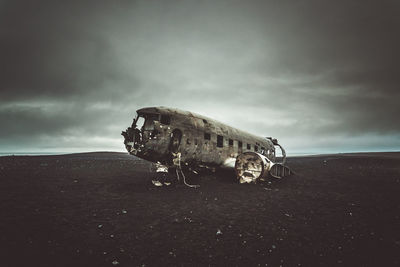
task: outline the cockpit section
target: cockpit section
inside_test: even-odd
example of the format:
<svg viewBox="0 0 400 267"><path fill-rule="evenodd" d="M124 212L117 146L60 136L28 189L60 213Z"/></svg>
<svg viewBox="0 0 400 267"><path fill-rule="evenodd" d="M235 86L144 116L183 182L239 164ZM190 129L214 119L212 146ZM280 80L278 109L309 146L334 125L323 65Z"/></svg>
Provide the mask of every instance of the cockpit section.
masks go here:
<svg viewBox="0 0 400 267"><path fill-rule="evenodd" d="M170 121L169 115L168 116L153 112L145 112L139 110L136 115L131 126L125 131L121 133L125 138L124 144L125 144L127 151L131 154L151 160L158 157L163 147L166 147L165 143L165 139L160 133L166 134L165 126L163 130L163 125L169 125Z"/></svg>
<svg viewBox="0 0 400 267"><path fill-rule="evenodd" d="M121 133L125 138L124 144L129 153L136 155L141 152L144 152L144 147L147 142L148 141L152 131L155 129L154 124L156 120L157 122L160 114L137 113L136 117L135 117L131 126L125 131Z"/></svg>
<svg viewBox="0 0 400 267"><path fill-rule="evenodd" d="M132 126L134 126L142 132L142 133L146 131L153 131L155 127L154 128L154 123L157 121L159 121L159 114L138 114L135 119Z"/></svg>

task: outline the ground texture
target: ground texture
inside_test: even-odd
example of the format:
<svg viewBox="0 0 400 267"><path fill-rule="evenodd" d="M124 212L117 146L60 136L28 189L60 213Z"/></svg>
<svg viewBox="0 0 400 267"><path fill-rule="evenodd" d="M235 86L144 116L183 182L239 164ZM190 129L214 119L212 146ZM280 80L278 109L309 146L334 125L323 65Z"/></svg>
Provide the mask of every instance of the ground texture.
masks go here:
<svg viewBox="0 0 400 267"><path fill-rule="evenodd" d="M288 164L296 174L288 178L263 184L239 185L227 175L213 174L193 179L201 185L197 190L183 186L154 188L149 181L152 176L150 163L122 153L89 153L58 156L0 157L0 266L225 266L400 266L400 153L346 154L288 158Z"/></svg>

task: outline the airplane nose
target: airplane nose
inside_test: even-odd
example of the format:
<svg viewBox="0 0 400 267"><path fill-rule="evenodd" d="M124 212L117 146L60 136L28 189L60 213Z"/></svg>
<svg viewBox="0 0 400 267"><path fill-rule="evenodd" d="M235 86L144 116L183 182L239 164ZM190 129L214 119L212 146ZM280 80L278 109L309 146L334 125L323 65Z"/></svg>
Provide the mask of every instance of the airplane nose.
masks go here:
<svg viewBox="0 0 400 267"><path fill-rule="evenodd" d="M131 127L127 127L129 128L125 131L122 131L121 135L124 136L125 140L124 143L127 144L129 142L133 142L134 137L133 132Z"/></svg>
<svg viewBox="0 0 400 267"><path fill-rule="evenodd" d="M140 131L136 128L130 127L129 126L127 130L122 132L121 135L124 136L124 143L128 152L132 154L136 154L140 149L139 148L141 144L142 139L142 135Z"/></svg>

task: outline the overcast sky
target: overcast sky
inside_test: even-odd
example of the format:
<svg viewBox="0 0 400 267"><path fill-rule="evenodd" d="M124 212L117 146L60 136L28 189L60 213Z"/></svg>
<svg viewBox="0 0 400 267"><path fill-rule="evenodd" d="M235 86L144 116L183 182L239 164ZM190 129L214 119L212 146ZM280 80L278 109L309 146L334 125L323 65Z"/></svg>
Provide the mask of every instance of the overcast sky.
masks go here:
<svg viewBox="0 0 400 267"><path fill-rule="evenodd" d="M29 151L46 152L97 151L101 150L124 151L123 137L119 134L129 126L137 109L148 106L169 106L191 111L213 118L258 135L276 137L289 153L321 153L355 151L400 151L400 33L400 1L300 1L187 0L133 1L114 0L78 1L0 1L0 152Z"/></svg>

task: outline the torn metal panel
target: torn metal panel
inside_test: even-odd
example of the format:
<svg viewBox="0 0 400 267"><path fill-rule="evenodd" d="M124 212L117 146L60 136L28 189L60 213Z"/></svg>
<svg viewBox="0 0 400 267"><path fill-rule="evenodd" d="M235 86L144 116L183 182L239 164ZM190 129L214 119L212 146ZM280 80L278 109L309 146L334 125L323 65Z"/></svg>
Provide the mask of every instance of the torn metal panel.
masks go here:
<svg viewBox="0 0 400 267"><path fill-rule="evenodd" d="M224 168L233 169L235 166L236 158L232 157L228 157L230 158L227 158L224 162L221 167Z"/></svg>
<svg viewBox="0 0 400 267"><path fill-rule="evenodd" d="M159 187L160 186L166 185L167 186L171 185L169 178L168 166L166 166L160 163L161 162L156 162L155 165L155 177L156 178L152 179L152 184Z"/></svg>
<svg viewBox="0 0 400 267"><path fill-rule="evenodd" d="M164 165L163 165L159 162L158 161L155 165L157 174L158 172L162 172L167 173L168 171L168 166Z"/></svg>

